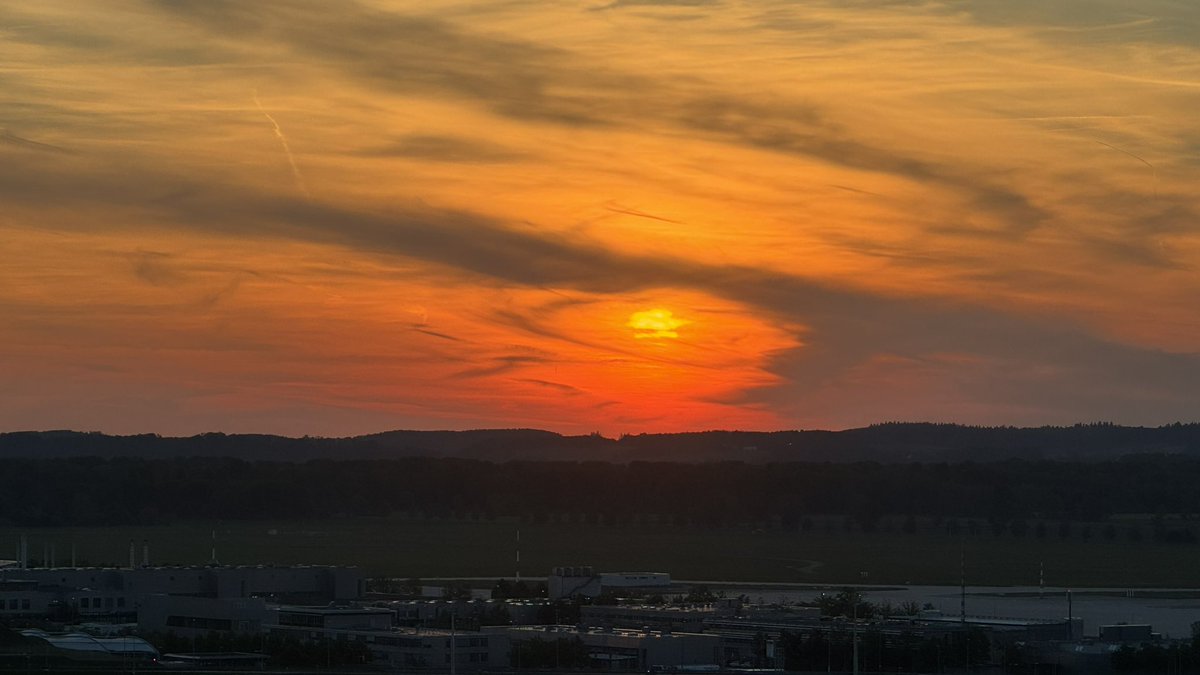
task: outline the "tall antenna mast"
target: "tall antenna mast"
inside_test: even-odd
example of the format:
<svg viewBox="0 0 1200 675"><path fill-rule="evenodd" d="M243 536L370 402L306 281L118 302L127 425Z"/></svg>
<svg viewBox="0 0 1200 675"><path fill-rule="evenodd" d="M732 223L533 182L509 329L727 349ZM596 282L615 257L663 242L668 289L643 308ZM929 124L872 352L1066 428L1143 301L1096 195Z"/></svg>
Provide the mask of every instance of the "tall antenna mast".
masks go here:
<svg viewBox="0 0 1200 675"><path fill-rule="evenodd" d="M966 595L965 572L965 535L962 540L960 552L960 623L966 624Z"/></svg>
<svg viewBox="0 0 1200 675"><path fill-rule="evenodd" d="M456 675L456 634L455 627L456 601L451 601L454 602L451 609L450 634L449 646L450 656L450 675Z"/></svg>
<svg viewBox="0 0 1200 675"><path fill-rule="evenodd" d="M859 658L858 629L857 608L859 603L860 595L856 589L852 596L852 661L853 675L859 675Z"/></svg>
<svg viewBox="0 0 1200 675"><path fill-rule="evenodd" d="M1068 604L1068 619L1069 641L1075 641L1073 621L1073 605L1072 592L1069 588L1066 593Z"/></svg>

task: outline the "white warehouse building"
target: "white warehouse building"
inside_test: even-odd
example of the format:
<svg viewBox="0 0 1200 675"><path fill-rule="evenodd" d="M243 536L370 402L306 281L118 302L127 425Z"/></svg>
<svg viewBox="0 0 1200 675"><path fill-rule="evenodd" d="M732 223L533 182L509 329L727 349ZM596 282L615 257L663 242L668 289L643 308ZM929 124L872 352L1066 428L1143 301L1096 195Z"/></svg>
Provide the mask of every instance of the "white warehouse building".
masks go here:
<svg viewBox="0 0 1200 675"><path fill-rule="evenodd" d="M592 566L561 566L553 568L547 579L548 596L551 600L576 596L595 597L607 591L613 591L639 589L652 589L665 590L670 587L671 579L669 573L655 572L607 572L595 573Z"/></svg>

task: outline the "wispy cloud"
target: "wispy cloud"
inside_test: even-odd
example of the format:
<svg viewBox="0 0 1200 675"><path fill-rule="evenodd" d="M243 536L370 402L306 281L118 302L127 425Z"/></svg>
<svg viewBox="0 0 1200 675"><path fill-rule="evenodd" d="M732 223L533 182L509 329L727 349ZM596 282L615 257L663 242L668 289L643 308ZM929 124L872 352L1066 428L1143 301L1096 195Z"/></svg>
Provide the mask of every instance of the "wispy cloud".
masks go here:
<svg viewBox="0 0 1200 675"><path fill-rule="evenodd" d="M1188 112L1200 73L1195 9L1175 3L892 2L598 2L587 5L341 3L143 2L102 9L49 0L0 12L6 31L0 73L0 257L0 374L6 391L45 381L41 405L0 397L1 420L52 420L58 410L88 409L106 384L129 402L105 410L133 421L139 404L179 429L235 418L248 428L258 419L317 433L385 427L580 421L587 430L611 424L741 426L839 425L908 417L1011 423L1097 419L1152 423L1190 416L1200 400L1194 303L1200 235L1195 184L1200 126ZM671 340L636 340L629 316L657 309L689 321ZM664 34L665 19L682 17L689 29ZM36 363L79 364L62 367L38 379Z"/></svg>
<svg viewBox="0 0 1200 675"><path fill-rule="evenodd" d="M258 109L270 123L273 127L273 131L283 150L287 159L298 188L310 199L312 196L305 182L289 145L287 139L278 123L266 110L262 105L256 92L253 96L254 103Z"/></svg>
<svg viewBox="0 0 1200 675"><path fill-rule="evenodd" d="M23 149L38 151L62 153L69 153L70 151L64 148L52 144L36 141L21 137L6 130L0 130L0 142Z"/></svg>

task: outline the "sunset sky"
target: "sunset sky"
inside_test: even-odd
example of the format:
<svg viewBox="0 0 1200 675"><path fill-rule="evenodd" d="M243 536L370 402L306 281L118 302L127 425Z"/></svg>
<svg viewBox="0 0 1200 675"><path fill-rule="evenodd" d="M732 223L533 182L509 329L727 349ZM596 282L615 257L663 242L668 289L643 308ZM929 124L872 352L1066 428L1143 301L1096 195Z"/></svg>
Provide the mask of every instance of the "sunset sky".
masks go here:
<svg viewBox="0 0 1200 675"><path fill-rule="evenodd" d="M123 433L255 432L336 436L403 428L537 427L568 433L850 427L891 420L1033 425L1095 421L1155 425L1200 417L1200 4L1176 0L839 0L323 1L41 1L0 3L0 431L65 428Z"/></svg>

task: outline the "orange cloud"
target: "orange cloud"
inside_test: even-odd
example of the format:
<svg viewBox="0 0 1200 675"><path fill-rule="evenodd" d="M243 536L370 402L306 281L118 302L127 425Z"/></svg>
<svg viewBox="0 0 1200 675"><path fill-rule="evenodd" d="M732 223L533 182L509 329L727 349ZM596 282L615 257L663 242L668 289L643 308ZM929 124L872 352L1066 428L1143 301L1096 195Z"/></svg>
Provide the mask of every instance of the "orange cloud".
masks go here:
<svg viewBox="0 0 1200 675"><path fill-rule="evenodd" d="M1100 419L1153 424L1192 416L1200 401L1195 267L1200 251L1195 95L1200 89L1200 42L1185 31L1197 10L1175 3L1074 5L1025 2L914 6L791 2L617 3L471 7L451 2L275 3L122 3L101 8L52 0L1 10L4 111L0 133L0 428L53 427L183 433L211 430L338 434L402 427L542 426L571 431L646 431L722 427L841 426L897 417L1032 424Z"/></svg>

